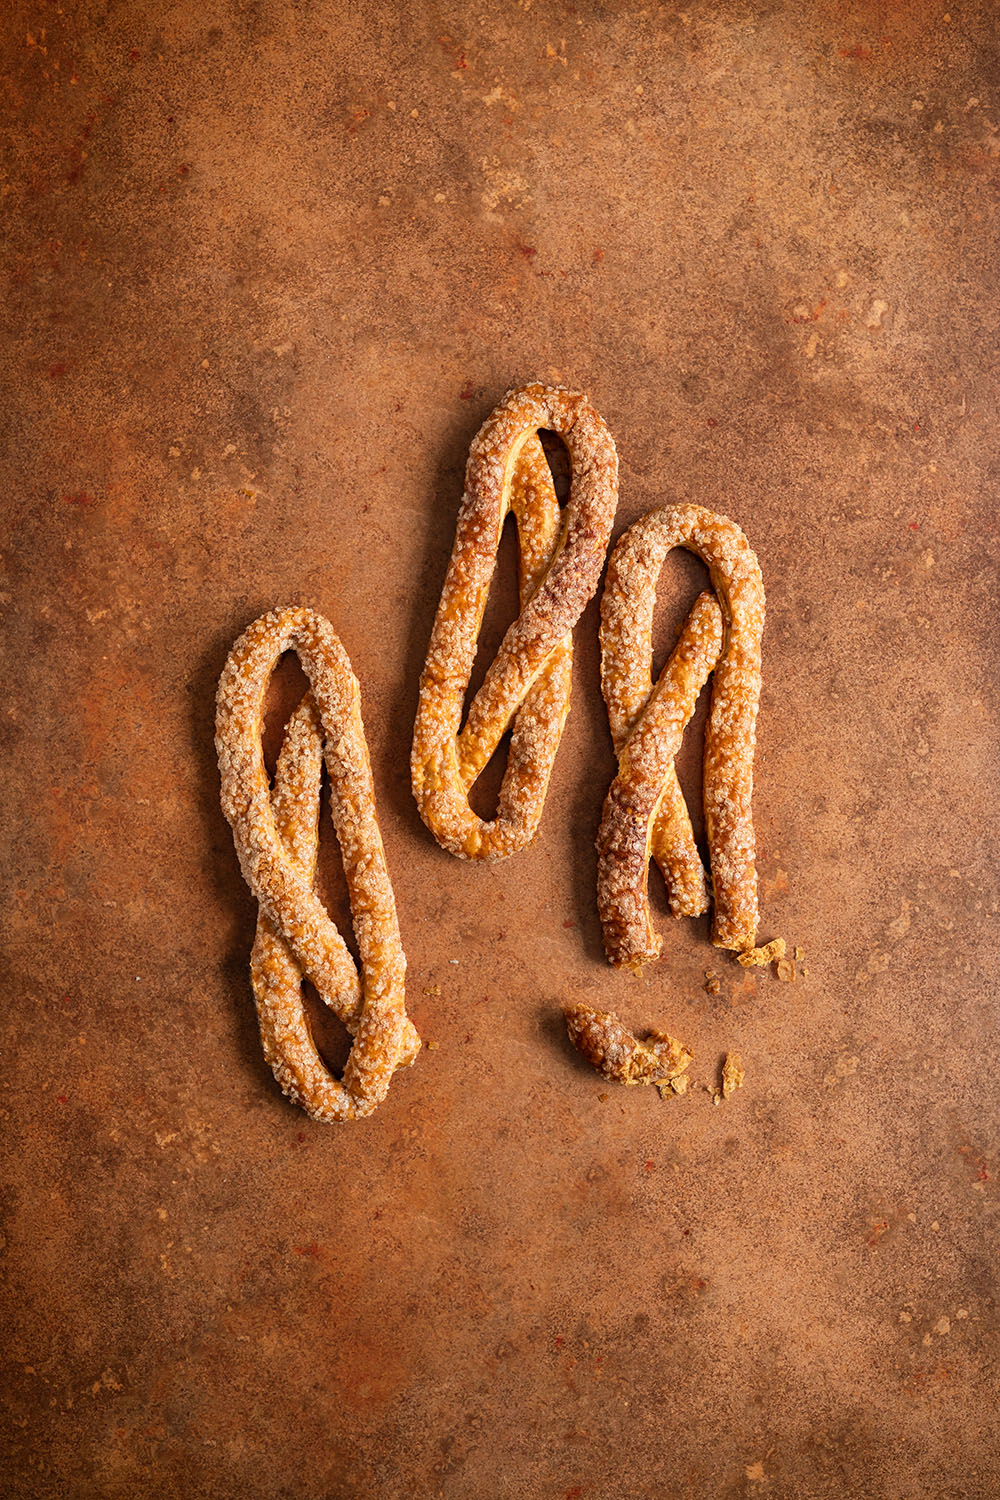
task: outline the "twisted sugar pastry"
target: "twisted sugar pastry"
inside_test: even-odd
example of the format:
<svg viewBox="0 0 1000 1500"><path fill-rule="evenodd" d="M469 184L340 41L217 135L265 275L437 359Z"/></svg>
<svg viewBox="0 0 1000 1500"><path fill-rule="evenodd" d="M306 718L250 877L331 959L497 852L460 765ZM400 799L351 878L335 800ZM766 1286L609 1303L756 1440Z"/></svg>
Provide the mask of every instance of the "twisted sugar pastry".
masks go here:
<svg viewBox="0 0 1000 1500"><path fill-rule="evenodd" d="M659 955L661 940L653 930L648 903L648 862L652 852L663 869L673 913L696 915L707 910L708 900L703 871L673 763L702 685L715 670L704 762L704 799L715 908L711 941L718 947L742 951L753 946L758 922L754 835L751 807L756 718L760 695L764 592L758 561L741 531L729 520L692 504L652 510L623 535L612 554L601 609L602 686L620 766L606 800L598 840L598 902L609 961L635 971ZM652 628L656 581L667 552L679 544L698 554L708 565L715 591L698 597L655 689L651 682Z"/></svg>
<svg viewBox="0 0 1000 1500"><path fill-rule="evenodd" d="M370 763L361 719L359 687L343 648L326 619L306 609L284 609L262 616L245 631L230 652L218 688L216 740L222 783L222 808L231 826L243 874L261 906L250 968L265 1055L283 1091L318 1121L345 1120L369 1115L386 1095L394 1069L412 1063L421 1044L404 1008L405 960L375 807ZM321 763L325 759L330 781L332 814L341 852L363 974L363 986L345 943L314 890L318 846ZM280 656L294 648L312 686L288 724L271 793L263 759L261 729L265 691ZM302 1000L302 980L306 977L355 1038L341 1083L329 1073L313 1041Z"/></svg>
<svg viewBox="0 0 1000 1500"><path fill-rule="evenodd" d="M509 393L484 424L472 443L456 536L421 679L411 761L413 791L424 822L444 848L461 857L496 861L524 847L534 837L569 706L572 627L597 587L617 503L617 454L609 431L583 395L537 384ZM520 545L520 614L507 633L460 730L464 702L507 509L515 513ZM469 791L513 720L513 732L495 820L484 822L470 809ZM571 491L564 510L558 507L547 462L536 433L546 427L563 435L572 463Z"/></svg>

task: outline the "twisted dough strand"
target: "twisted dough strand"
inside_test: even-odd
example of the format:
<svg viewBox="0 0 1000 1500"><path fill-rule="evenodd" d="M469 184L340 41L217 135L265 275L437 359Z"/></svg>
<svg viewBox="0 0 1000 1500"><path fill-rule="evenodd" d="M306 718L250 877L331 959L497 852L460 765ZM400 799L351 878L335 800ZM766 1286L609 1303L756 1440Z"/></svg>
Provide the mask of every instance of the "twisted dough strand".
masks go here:
<svg viewBox="0 0 1000 1500"><path fill-rule="evenodd" d="M650 828L650 852L663 872L671 911L678 916L697 916L707 911L710 903L703 865L696 845L687 806L678 783L674 761L701 690L715 666L723 644L723 617L714 594L705 591L696 599L671 656L654 687L647 671L644 685L636 682L641 670L617 684L613 679L609 653L607 674L602 660L602 683L606 693L614 746L629 774L615 781L615 798L625 799L638 781L649 795L659 789L658 801ZM637 709L637 691L644 692L641 704ZM651 666L651 642L648 659Z"/></svg>
<svg viewBox="0 0 1000 1500"><path fill-rule="evenodd" d="M622 535L611 558L602 605L602 684L620 768L606 800L599 836L598 900L608 957L613 964L636 970L658 956L662 942L653 929L648 904L648 862L652 851L663 867L675 914L698 914L708 908L704 876L672 763L702 685L715 667L704 763L704 798L715 907L712 940L719 947L742 950L753 946L758 921L754 834L751 809L756 716L759 703L764 594L759 565L743 533L731 521L692 504L653 510ZM700 595L654 691L651 684L652 628L656 581L667 552L679 544L693 551L708 564L716 595Z"/></svg>
<svg viewBox="0 0 1000 1500"><path fill-rule="evenodd" d="M234 645L219 682L216 739L222 782L222 808L231 825L243 874L261 906L250 968L265 1054L283 1090L317 1120L344 1120L369 1115L386 1094L393 1070L411 1064L421 1045L404 1007L405 961L375 808L371 771L361 718L359 687L343 648L326 619L304 608L274 611L253 623ZM321 761L325 759L331 784L331 807L342 858L364 978L363 986L345 943L315 892ZM272 793L263 760L261 729L265 692L279 657L288 649L295 649L312 686L287 726ZM305 976L355 1038L341 1083L328 1072L311 1037L300 990Z"/></svg>
<svg viewBox="0 0 1000 1500"><path fill-rule="evenodd" d="M411 761L413 791L424 822L444 848L461 857L496 860L523 848L535 834L569 706L572 628L597 586L617 503L617 456L609 431L584 396L539 384L511 392L489 417L472 443L456 537L422 674ZM507 510L516 514L521 551L520 614L508 631L459 732L464 702ZM514 728L495 820L480 820L469 805L469 790L513 720ZM572 463L572 488L564 511L560 511L537 432L546 427L563 435Z"/></svg>

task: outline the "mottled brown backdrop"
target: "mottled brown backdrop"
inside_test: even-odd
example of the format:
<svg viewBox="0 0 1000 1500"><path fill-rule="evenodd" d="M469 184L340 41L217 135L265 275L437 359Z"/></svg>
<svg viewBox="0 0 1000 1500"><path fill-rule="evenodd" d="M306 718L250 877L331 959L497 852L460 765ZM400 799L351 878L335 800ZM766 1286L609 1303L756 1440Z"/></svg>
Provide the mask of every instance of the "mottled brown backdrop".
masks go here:
<svg viewBox="0 0 1000 1500"><path fill-rule="evenodd" d="M371 1500L703 1500L985 1500L1000 1494L996 1386L997 443L1000 9L984 0L621 3L36 2L5 11L3 630L4 1021L2 1217L6 1495L42 1500ZM757 792L763 932L804 948L795 983L739 970L707 946L707 923L673 923L654 891L665 956L639 981L604 964L594 901L594 834L613 763L597 678L596 603L579 624L572 712L536 845L502 866L474 868L441 854L418 821L407 782L418 673L455 523L468 440L506 388L535 376L587 389L617 438L621 459L619 530L653 504L688 497L733 515L758 549L769 594ZM280 602L308 603L332 620L357 668L409 968L409 1007L428 1048L369 1122L318 1127L284 1101L260 1058L246 969L255 915L218 808L213 689L230 642L255 615ZM609 1090L567 1049L558 1008L579 996L685 1038L709 1086L726 1049L742 1053L747 1084L731 1102ZM701 569L677 558L662 578L661 649L695 593ZM506 541L489 640L512 604L513 551ZM276 702L294 702L295 674L284 668Z"/></svg>

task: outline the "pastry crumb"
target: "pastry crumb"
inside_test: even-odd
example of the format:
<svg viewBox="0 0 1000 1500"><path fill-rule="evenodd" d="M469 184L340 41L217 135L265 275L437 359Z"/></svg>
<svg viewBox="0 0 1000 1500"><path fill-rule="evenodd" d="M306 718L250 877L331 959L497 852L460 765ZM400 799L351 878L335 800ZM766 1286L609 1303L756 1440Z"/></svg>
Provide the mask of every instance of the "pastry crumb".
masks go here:
<svg viewBox="0 0 1000 1500"><path fill-rule="evenodd" d="M744 967L766 966L774 960L784 958L786 950L786 944L784 939L779 937L762 946L753 948L737 955L737 962Z"/></svg>
<svg viewBox="0 0 1000 1500"><path fill-rule="evenodd" d="M794 964L788 959L781 958L776 961L775 966L776 975L779 980L785 982L790 982L794 981L796 976Z"/></svg>
<svg viewBox="0 0 1000 1500"><path fill-rule="evenodd" d="M655 1083L661 1098L666 1098L672 1095L683 1096L687 1092L689 1085L689 1078L685 1073L675 1078L665 1081Z"/></svg>
<svg viewBox="0 0 1000 1500"><path fill-rule="evenodd" d="M805 956L805 950L800 946L796 945L794 949L794 953L793 955L796 960L802 960Z"/></svg>
<svg viewBox="0 0 1000 1500"><path fill-rule="evenodd" d="M736 1090L742 1087L745 1077L745 1071L738 1053L728 1053L723 1061L721 1090L723 1099L728 1099Z"/></svg>

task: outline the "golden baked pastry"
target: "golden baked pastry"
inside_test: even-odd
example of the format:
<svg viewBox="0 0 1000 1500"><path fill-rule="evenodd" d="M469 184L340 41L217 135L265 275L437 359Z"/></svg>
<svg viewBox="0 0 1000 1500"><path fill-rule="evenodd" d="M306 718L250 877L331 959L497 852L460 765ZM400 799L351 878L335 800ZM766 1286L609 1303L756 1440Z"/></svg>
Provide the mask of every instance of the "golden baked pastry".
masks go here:
<svg viewBox="0 0 1000 1500"><path fill-rule="evenodd" d="M696 915L707 909L708 893L687 810L676 779L674 761L700 689L714 668L711 708L705 742L704 797L714 905L712 941L718 947L742 951L754 946L758 920L754 832L751 807L756 719L760 695L764 592L758 561L741 530L728 519L691 504L652 510L620 538L610 560L601 613L602 688L619 757L618 773L606 799L598 839L598 904L610 963L636 971L659 955L662 941L653 929L648 903L648 862L653 853L664 872L673 913ZM674 650L655 687L652 682L652 625L657 579L666 553L679 544L698 554L707 563L715 592L699 595Z"/></svg>
<svg viewBox="0 0 1000 1500"><path fill-rule="evenodd" d="M597 587L617 504L617 453L606 426L583 395L535 383L508 394L483 425L471 446L457 531L421 679L411 761L413 791L423 820L443 848L461 857L496 861L522 848L534 837L569 706L572 628ZM515 514L520 546L520 609L462 723L462 712L507 510ZM469 790L512 725L512 737L495 819L481 820L469 805ZM572 465L571 490L564 510L558 506L548 464L536 433L552 428L564 438Z"/></svg>
<svg viewBox="0 0 1000 1500"><path fill-rule="evenodd" d="M250 969L264 1052L283 1091L318 1121L337 1121L368 1116L385 1097L394 1069L412 1064L421 1044L404 1006L405 960L376 812L370 762L361 718L359 686L344 649L327 620L307 609L283 609L259 618L237 640L225 665L218 688L216 738L222 784L222 808L232 828L243 874L261 906ZM319 831L321 765L325 759L330 781L332 815L341 851L363 977L314 889ZM271 791L263 758L260 729L267 686L280 656L289 649L296 651L312 687L288 723ZM306 977L355 1038L341 1082L328 1071L313 1041L302 999L302 981Z"/></svg>

